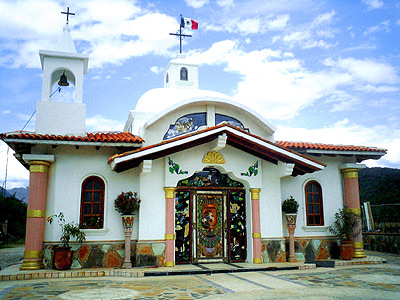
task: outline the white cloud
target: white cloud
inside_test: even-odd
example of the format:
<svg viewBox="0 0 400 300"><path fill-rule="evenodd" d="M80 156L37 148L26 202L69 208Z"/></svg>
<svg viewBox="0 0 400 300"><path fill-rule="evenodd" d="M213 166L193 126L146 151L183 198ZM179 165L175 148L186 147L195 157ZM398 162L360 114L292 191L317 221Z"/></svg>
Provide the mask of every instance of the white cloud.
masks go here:
<svg viewBox="0 0 400 300"><path fill-rule="evenodd" d="M361 87L360 86L359 90L367 92L382 93L392 92L396 92L399 91L399 88L391 86L384 85L380 86L373 86L369 84L366 85Z"/></svg>
<svg viewBox="0 0 400 300"><path fill-rule="evenodd" d="M399 82L399 77L396 72L395 68L391 65L369 59L362 60L349 57L344 59L339 59L335 61L329 58L324 61L325 65L340 69L347 72L356 80L361 80L373 84L394 84Z"/></svg>
<svg viewBox="0 0 400 300"><path fill-rule="evenodd" d="M378 9L383 7L384 5L384 4L383 0L363 0L363 2L367 5L368 9Z"/></svg>
<svg viewBox="0 0 400 300"><path fill-rule="evenodd" d="M273 30L282 30L286 27L288 22L290 18L290 16L286 14L287 15L280 15L278 16L273 20L268 23L268 29L272 31Z"/></svg>
<svg viewBox="0 0 400 300"><path fill-rule="evenodd" d="M328 43L321 38L330 39L334 38L338 30L334 28L329 27L330 23L332 23L337 12L333 11L326 13L318 15L310 24L306 24L301 26L296 26L293 31L287 30L286 34L282 37L275 37L274 42L280 39L291 47L299 46L303 49L307 49L318 48L325 49L330 48L337 45Z"/></svg>
<svg viewBox="0 0 400 300"><path fill-rule="evenodd" d="M156 66L154 66L150 68L151 71L156 74L162 74L164 70L164 68Z"/></svg>
<svg viewBox="0 0 400 300"><path fill-rule="evenodd" d="M6 115L11 113L11 110L4 110L3 109L2 114Z"/></svg>
<svg viewBox="0 0 400 300"><path fill-rule="evenodd" d="M233 41L226 40L215 44L206 52L191 55L196 61L208 64L223 64L226 71L241 75L241 79L236 88L233 96L236 101L243 103L261 113L264 117L273 119L290 118L296 115L303 108L310 105L316 100L322 97L327 96L335 92L338 85L351 82L351 77L346 74L325 71L312 73L303 66L301 61L297 59L285 52L283 55L281 51L275 51L268 49L246 53L239 49L237 43Z"/></svg>
<svg viewBox="0 0 400 300"><path fill-rule="evenodd" d="M142 56L147 54L168 55L171 48L176 46L175 38L169 36L169 32L174 32L179 27L177 19L161 13L145 10L138 6L135 2L123 0L92 0L88 1L77 1L74 5L76 15L71 17L70 24L72 37L79 52L84 52L90 55L90 68L100 67L107 63L120 65L123 61L132 57ZM40 61L37 53L39 49L52 49L60 36L65 18L59 13L66 8L60 6L57 2L48 0L38 1L32 0L0 2L0 39L2 39L2 48L10 52L0 59L0 63L15 67L40 68Z"/></svg>
<svg viewBox="0 0 400 300"><path fill-rule="evenodd" d="M367 127L357 124L350 123L347 119L341 121L328 127L312 129L298 128L294 128L286 126L279 126L275 134L276 140L298 141L318 143L338 144L362 146L375 147L387 149L388 153L383 158L376 162L367 161L367 164L377 165L383 167L398 167L400 164L400 130L395 130L386 126L381 126Z"/></svg>
<svg viewBox="0 0 400 300"><path fill-rule="evenodd" d="M395 92L399 88L389 85L400 82L395 69L389 64L368 59L341 58L336 61L332 59L326 59L320 66L318 71L312 71L305 67L304 63L289 52L274 51L269 49L247 52L242 51L239 47L239 42L230 40L214 43L210 49L201 53L191 53L190 58L197 62L212 65L222 65L225 71L240 75L240 79L232 95L235 100L253 108L267 118L272 119L287 119L296 116L303 109L311 105L320 99L330 106L330 112L350 111L358 108L362 101L359 93L364 91L379 93Z"/></svg>
<svg viewBox="0 0 400 300"><path fill-rule="evenodd" d="M225 8L228 8L234 6L234 0L217 0L216 2L218 6Z"/></svg>
<svg viewBox="0 0 400 300"><path fill-rule="evenodd" d="M256 19L245 19L247 20L240 21L236 23L236 24L238 31L246 35L249 34L254 34L259 32L260 30L260 20Z"/></svg>
<svg viewBox="0 0 400 300"><path fill-rule="evenodd" d="M313 21L311 25L311 27L315 27L328 24L332 22L333 18L336 14L337 13L333 10L330 12L318 15Z"/></svg>
<svg viewBox="0 0 400 300"><path fill-rule="evenodd" d="M372 26L367 29L363 34L365 35L369 35L376 32L382 32L389 33L390 31L390 21L388 20L386 20L375 26Z"/></svg>
<svg viewBox="0 0 400 300"><path fill-rule="evenodd" d="M185 0L186 4L191 7L196 8L200 8L206 4L210 3L209 2L209 0Z"/></svg>
<svg viewBox="0 0 400 300"><path fill-rule="evenodd" d="M115 120L107 119L99 115L95 115L95 116L87 118L86 121L87 131L91 132L102 131L122 131L124 127L124 123Z"/></svg>
<svg viewBox="0 0 400 300"><path fill-rule="evenodd" d="M6 166L8 163L7 172L7 180L6 184L8 189L19 187L27 187L29 184L29 174L28 170L23 167L16 159L13 154L13 150L9 149L8 153L7 155L7 150L8 146L4 142L0 142L0 185L3 186L5 180L6 170Z"/></svg>

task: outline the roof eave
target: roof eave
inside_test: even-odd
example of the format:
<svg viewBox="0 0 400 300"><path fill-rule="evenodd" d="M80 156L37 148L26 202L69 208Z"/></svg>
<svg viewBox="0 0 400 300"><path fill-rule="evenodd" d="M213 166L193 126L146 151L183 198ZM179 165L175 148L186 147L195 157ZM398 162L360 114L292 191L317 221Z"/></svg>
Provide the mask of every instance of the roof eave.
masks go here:
<svg viewBox="0 0 400 300"><path fill-rule="evenodd" d="M77 141L68 141L50 140L46 140L24 139L11 139L3 138L3 141L7 143L16 143L35 144L56 145L60 145L83 146L91 146L114 147L134 147L138 148L142 147L142 143L117 142L99 142Z"/></svg>
<svg viewBox="0 0 400 300"><path fill-rule="evenodd" d="M141 161L148 159L155 159L196 146L203 143L208 142L214 139L219 135L225 132L229 134L227 142L236 148L244 150L265 160L268 156L272 160L295 163L295 167L294 176L312 172L322 170L326 165L296 152L280 146L256 136L229 125L224 124L196 133L181 137L180 138L146 147L142 149L112 157L110 158L109 162L112 169L117 172L124 171L139 165ZM262 153L262 151L252 150L248 147L243 147L243 143L239 141L240 139L247 140L259 146L259 150L266 149L267 152ZM186 148L181 146L186 144Z"/></svg>

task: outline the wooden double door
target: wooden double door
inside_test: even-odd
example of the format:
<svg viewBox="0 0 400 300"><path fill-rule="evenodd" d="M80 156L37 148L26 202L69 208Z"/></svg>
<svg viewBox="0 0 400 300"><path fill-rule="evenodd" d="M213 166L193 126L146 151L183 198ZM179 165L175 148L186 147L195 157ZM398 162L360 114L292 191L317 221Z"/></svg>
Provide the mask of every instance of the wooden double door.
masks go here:
<svg viewBox="0 0 400 300"><path fill-rule="evenodd" d="M220 262L234 262L245 261L247 253L246 240L246 235L245 190L241 188L235 189L178 189L176 194L175 221L175 231L176 235L175 246L175 253L176 263L197 263Z"/></svg>

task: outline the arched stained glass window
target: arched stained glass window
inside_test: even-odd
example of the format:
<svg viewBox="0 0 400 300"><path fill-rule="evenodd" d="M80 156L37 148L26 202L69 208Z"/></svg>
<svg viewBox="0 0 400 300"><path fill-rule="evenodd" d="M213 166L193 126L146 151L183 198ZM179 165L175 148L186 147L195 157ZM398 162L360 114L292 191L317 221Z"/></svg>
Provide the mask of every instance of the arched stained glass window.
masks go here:
<svg viewBox="0 0 400 300"><path fill-rule="evenodd" d="M80 227L88 229L98 229L103 228L104 220L104 203L105 185L103 180L99 177L95 176L90 176L82 183L81 196Z"/></svg>
<svg viewBox="0 0 400 300"><path fill-rule="evenodd" d="M324 221L322 191L321 185L315 181L311 181L306 184L305 188L306 206L306 210L307 226L324 226Z"/></svg>

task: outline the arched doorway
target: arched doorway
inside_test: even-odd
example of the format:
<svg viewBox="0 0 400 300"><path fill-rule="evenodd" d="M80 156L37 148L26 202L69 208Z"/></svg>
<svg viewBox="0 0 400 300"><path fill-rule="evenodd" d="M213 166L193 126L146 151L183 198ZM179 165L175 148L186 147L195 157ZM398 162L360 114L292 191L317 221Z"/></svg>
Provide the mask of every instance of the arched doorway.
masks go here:
<svg viewBox="0 0 400 300"><path fill-rule="evenodd" d="M183 263L230 262L241 262L246 260L247 251L246 236L246 216L245 193L244 185L232 179L227 175L214 168L205 168L200 172L196 173L189 177L178 182L175 201L175 260L176 264Z"/></svg>

